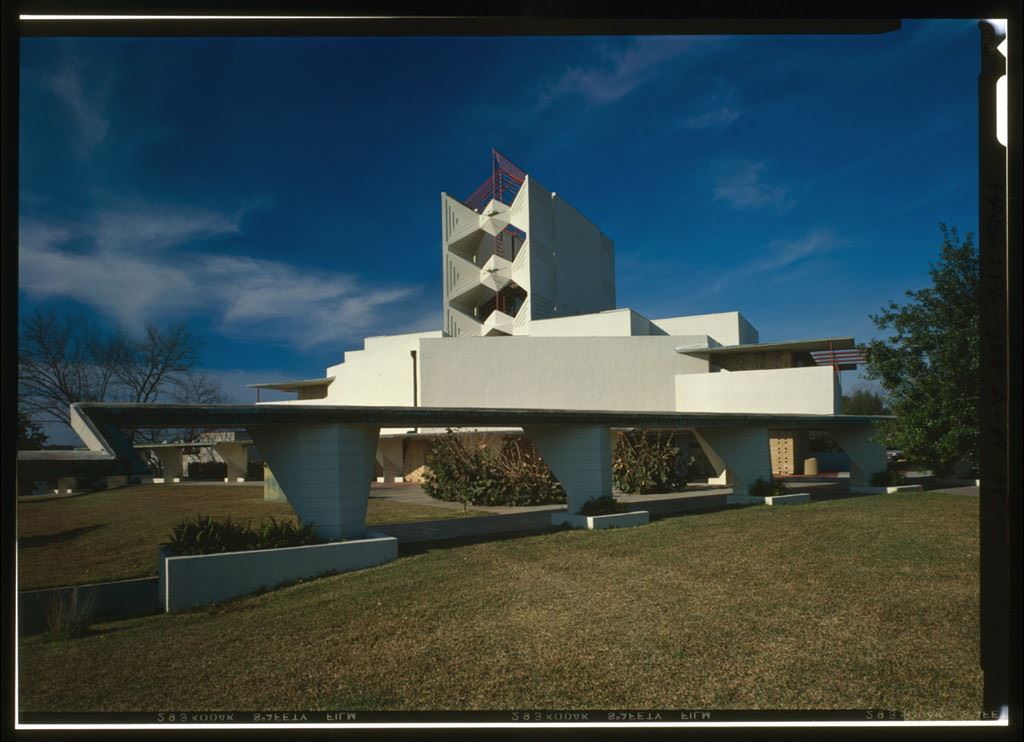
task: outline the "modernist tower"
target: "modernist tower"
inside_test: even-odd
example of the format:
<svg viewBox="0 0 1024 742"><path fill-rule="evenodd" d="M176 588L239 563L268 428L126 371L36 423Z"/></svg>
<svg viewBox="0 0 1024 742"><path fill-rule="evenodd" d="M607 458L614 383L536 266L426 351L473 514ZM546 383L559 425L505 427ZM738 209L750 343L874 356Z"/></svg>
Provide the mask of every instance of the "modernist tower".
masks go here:
<svg viewBox="0 0 1024 742"><path fill-rule="evenodd" d="M587 314L615 308L614 243L566 201L545 188L499 153L492 149L492 175L464 202L442 192L442 242L444 313L442 328L445 336L529 335L530 320Z"/></svg>

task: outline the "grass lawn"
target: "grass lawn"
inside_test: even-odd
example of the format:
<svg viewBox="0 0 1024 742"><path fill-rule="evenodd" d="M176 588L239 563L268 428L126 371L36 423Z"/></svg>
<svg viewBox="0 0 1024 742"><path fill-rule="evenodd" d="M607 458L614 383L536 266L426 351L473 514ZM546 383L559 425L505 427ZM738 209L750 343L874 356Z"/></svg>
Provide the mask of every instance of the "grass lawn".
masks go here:
<svg viewBox="0 0 1024 742"><path fill-rule="evenodd" d="M200 514L256 523L272 518L295 521L296 517L289 503L263 500L262 484L248 486L160 485L133 486L75 497L27 499L18 502L18 568L19 590L141 577L156 575L157 545L167 539L173 526L182 519ZM478 512L437 508L370 498L366 523L376 524L457 518L485 514Z"/></svg>
<svg viewBox="0 0 1024 742"><path fill-rule="evenodd" d="M643 527L601 532L567 531L428 551L376 568L312 581L206 609L97 624L85 638L66 640L31 637L20 643L20 702L24 710L324 709L865 708L901 709L911 718L978 718L983 684L978 663L978 499L933 493L909 493L838 500L791 507L756 507L664 519Z"/></svg>

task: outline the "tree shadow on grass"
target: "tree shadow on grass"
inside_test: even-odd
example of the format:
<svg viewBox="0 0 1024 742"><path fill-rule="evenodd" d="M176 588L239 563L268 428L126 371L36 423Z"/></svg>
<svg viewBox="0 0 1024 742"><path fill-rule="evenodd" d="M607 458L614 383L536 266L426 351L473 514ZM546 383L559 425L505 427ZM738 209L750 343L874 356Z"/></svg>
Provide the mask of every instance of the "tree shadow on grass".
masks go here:
<svg viewBox="0 0 1024 742"><path fill-rule="evenodd" d="M18 548L37 548L72 541L87 534L108 526L108 523L104 523L75 528L49 534L44 534L18 538Z"/></svg>

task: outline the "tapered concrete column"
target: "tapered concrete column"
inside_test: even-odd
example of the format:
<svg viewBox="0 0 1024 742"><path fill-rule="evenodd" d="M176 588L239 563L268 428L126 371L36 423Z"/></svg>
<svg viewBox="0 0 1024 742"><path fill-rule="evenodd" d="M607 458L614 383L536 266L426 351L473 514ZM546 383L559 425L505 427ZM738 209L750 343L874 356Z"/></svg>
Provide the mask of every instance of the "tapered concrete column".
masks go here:
<svg viewBox="0 0 1024 742"><path fill-rule="evenodd" d="M850 468L850 489L870 486L870 477L876 473L885 471L887 467L885 448L880 444L871 439L875 432L871 426L861 427L839 427L833 428L829 431L838 445L849 455L851 463Z"/></svg>
<svg viewBox="0 0 1024 742"><path fill-rule="evenodd" d="M589 500L612 495L611 440L608 427L592 425L532 425L523 427L525 432L566 491L568 512L573 515Z"/></svg>
<svg viewBox="0 0 1024 742"><path fill-rule="evenodd" d="M400 482L404 481L403 439L399 438L380 438L376 454L376 461L381 465L383 472L383 479L384 483Z"/></svg>
<svg viewBox="0 0 1024 742"><path fill-rule="evenodd" d="M727 483L732 486L734 494L747 495L749 485L759 478L769 481L772 476L768 432L766 427L745 427L727 428L709 427L694 431L695 435L711 464L719 475L725 474Z"/></svg>
<svg viewBox="0 0 1024 742"><path fill-rule="evenodd" d="M317 534L326 539L358 538L365 535L365 518L379 431L379 427L345 424L288 424L248 428L253 440L266 459L284 495L302 521L312 523Z"/></svg>
<svg viewBox="0 0 1024 742"><path fill-rule="evenodd" d="M214 451L226 463L226 471L225 482L245 481L248 469L248 460L246 446L238 442L224 441L214 443Z"/></svg>
<svg viewBox="0 0 1024 742"><path fill-rule="evenodd" d="M172 447L168 448L153 448L156 453L161 463L163 481L168 483L174 481L179 481L183 475L182 451L182 447Z"/></svg>

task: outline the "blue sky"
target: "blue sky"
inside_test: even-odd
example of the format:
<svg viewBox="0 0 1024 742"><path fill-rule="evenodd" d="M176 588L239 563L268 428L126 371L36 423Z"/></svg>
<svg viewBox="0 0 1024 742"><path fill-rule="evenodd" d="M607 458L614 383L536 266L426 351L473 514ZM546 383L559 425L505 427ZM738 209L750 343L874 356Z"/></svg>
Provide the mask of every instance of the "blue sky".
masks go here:
<svg viewBox="0 0 1024 742"><path fill-rule="evenodd" d="M245 383L320 376L366 336L439 328L441 320L439 192L465 197L488 176L493 146L596 223L616 243L617 303L651 317L739 310L759 329L762 341L846 335L865 341L876 333L867 315L929 282L928 267L938 254L942 220L964 232L977 230L977 23L962 21L906 21L901 31L877 36L386 38L26 38L21 41L19 311L51 306L136 332L147 322L186 321L204 339L203 366L237 402L255 398Z"/></svg>

